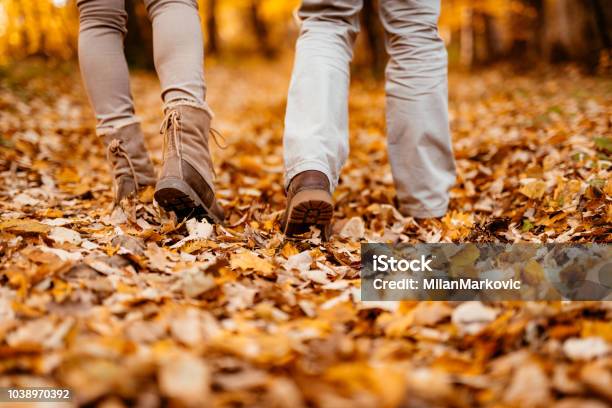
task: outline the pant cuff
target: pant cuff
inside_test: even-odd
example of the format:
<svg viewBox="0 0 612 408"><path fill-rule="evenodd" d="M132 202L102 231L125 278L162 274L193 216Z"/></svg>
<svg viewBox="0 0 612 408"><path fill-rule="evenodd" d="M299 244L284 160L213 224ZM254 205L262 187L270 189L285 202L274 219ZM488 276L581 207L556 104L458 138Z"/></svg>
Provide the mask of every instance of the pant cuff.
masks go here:
<svg viewBox="0 0 612 408"><path fill-rule="evenodd" d="M96 126L96 136L104 136L108 134L113 133L117 131L122 128L135 124L140 124L140 119L135 116L133 117L114 121L110 123L106 123L100 124Z"/></svg>
<svg viewBox="0 0 612 408"><path fill-rule="evenodd" d="M444 216L448 210L448 202L443 205L437 207L429 208L423 206L417 205L399 205L399 212L406 216L410 216L416 218L438 218Z"/></svg>
<svg viewBox="0 0 612 408"><path fill-rule="evenodd" d="M214 114L212 110L205 100L203 103L192 100L179 98L180 99L174 99L169 101L164 104L164 112L167 110L177 106L189 106L204 110L208 114L212 120L214 118Z"/></svg>
<svg viewBox="0 0 612 408"><path fill-rule="evenodd" d="M331 176L331 172L328 166L322 162L317 160L304 160L306 161L301 161L296 164L291 166L286 170L285 175L285 190L287 190L289 184L293 177L302 172L309 170L316 170L321 172L325 174L329 180L331 192L329 193L333 193L337 185L337 180Z"/></svg>

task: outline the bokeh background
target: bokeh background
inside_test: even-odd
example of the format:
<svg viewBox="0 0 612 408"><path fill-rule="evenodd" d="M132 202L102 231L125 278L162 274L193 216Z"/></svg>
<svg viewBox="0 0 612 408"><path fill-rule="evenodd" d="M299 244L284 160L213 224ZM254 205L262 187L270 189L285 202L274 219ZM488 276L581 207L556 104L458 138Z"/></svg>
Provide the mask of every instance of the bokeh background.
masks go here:
<svg viewBox="0 0 612 408"><path fill-rule="evenodd" d="M612 2L605 0L442 0L443 12L440 22L440 31L448 46L451 66L471 68L502 61L512 61L524 69L543 63L575 62L591 71L609 67L609 50L612 46ZM292 48L298 30L295 15L299 0L199 0L208 57L223 59L243 58L248 55L266 58L276 58ZM1 0L0 5L0 66L28 58L63 61L75 59L78 30L78 16L75 0ZM355 68L379 76L383 73L385 59L383 31L377 18L377 0L365 0L362 16L362 33L358 41ZM152 69L151 30L142 1L127 0L126 7L129 15L126 48L129 61L135 67Z"/></svg>

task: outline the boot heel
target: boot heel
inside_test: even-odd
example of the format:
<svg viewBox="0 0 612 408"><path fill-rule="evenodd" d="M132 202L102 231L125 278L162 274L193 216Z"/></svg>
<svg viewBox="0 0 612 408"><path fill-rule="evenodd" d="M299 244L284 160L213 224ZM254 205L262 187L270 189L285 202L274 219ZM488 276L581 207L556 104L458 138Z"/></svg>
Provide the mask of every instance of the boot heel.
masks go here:
<svg viewBox="0 0 612 408"><path fill-rule="evenodd" d="M333 215L333 207L332 198L329 192L322 190L306 190L297 193L291 201L290 208L288 208L287 221L284 229L284 233L289 236L300 234L308 232L311 226L316 226L320 228L324 235L328 235L329 226Z"/></svg>
<svg viewBox="0 0 612 408"><path fill-rule="evenodd" d="M158 204L165 210L171 212L175 212L177 218L182 219L191 216L198 218L205 218L214 223L221 223L222 221L211 212L204 204L196 192L185 181L175 178L166 178L159 181L156 186L154 197Z"/></svg>

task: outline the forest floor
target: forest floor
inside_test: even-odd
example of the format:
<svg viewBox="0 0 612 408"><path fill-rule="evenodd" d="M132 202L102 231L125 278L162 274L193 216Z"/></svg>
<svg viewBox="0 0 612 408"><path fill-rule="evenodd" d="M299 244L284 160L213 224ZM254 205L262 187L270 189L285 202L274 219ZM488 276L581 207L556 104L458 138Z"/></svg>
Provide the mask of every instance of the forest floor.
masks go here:
<svg viewBox="0 0 612 408"><path fill-rule="evenodd" d="M359 300L360 242L612 242L612 79L584 76L572 67L518 75L505 68L450 75L450 106L458 175L449 213L443 219L418 222L401 216L392 206L394 194L384 139L384 94L380 82L354 81L351 93L351 153L335 195L335 234L329 242L321 242L316 233L301 242L284 240L277 223L284 206L281 134L290 63L280 62L273 66L252 62L238 68L211 63L207 71L209 102L215 112L214 126L225 135L227 149L214 149L218 194L228 219L225 227L194 221L179 225L155 206L148 191L128 211L112 210L111 180L101 144L94 138L92 117L75 68L22 64L0 73L0 386L64 386L75 390L77 404L154 407L169 401L175 406L356 407L393 406L480 406L605 407L612 403L612 302L504 302L463 304L439 302L390 302L371 304ZM159 168L162 140L157 130L162 118L158 84L154 74L136 73L131 84L150 149Z"/></svg>

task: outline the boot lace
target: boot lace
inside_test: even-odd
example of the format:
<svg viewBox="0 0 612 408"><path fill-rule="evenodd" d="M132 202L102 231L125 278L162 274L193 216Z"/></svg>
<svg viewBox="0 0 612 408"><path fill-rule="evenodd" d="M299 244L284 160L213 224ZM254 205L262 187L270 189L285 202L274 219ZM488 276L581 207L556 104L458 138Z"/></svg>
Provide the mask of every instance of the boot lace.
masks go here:
<svg viewBox="0 0 612 408"><path fill-rule="evenodd" d="M178 153L180 158L180 151L178 148L178 128L180 124L179 119L179 113L175 110L170 110L165 116L160 127L160 134L165 135L169 127L173 128L172 129L173 135L173 140L176 147ZM226 139L221 133L221 132L211 127L209 132L214 142L219 148L223 150L227 149ZM164 136L163 151L165 154L166 144L166 139ZM219 139L222 140L223 143L219 142Z"/></svg>
<svg viewBox="0 0 612 408"><path fill-rule="evenodd" d="M107 150L107 159L112 163L114 163L114 167L116 167L118 161L117 159L121 157L125 158L129 166L136 188L139 186L138 181L137 174L134 167L131 159L127 151L123 145L121 139L113 139L110 143ZM111 160L112 157L115 160Z"/></svg>
<svg viewBox="0 0 612 408"><path fill-rule="evenodd" d="M210 130L210 135L212 136L213 140L218 147L223 150L227 149L228 145L226 144L226 140L224 136L221 133L221 132L211 127ZM223 144L221 144L217 138L219 138L222 140Z"/></svg>
<svg viewBox="0 0 612 408"><path fill-rule="evenodd" d="M162 150L165 158L167 146L167 136L170 129L172 133L172 140L180 160L182 160L181 150L179 148L179 134L178 130L180 125L180 117L178 111L174 110L170 110L165 116L160 127L160 132L163 136L163 146ZM210 128L209 133L211 135L214 142L220 149L226 149L228 146L224 137L219 131L213 128ZM212 171L216 176L216 173L213 166ZM223 142L223 144L219 142L220 138Z"/></svg>
<svg viewBox="0 0 612 408"><path fill-rule="evenodd" d="M178 112L175 110L170 110L165 116L160 127L160 132L163 136L163 154L165 158L167 146L167 139L168 131L172 128L172 136L175 148L177 152L178 157L182 160L182 156L181 152L179 148L178 137L178 130L180 125Z"/></svg>

